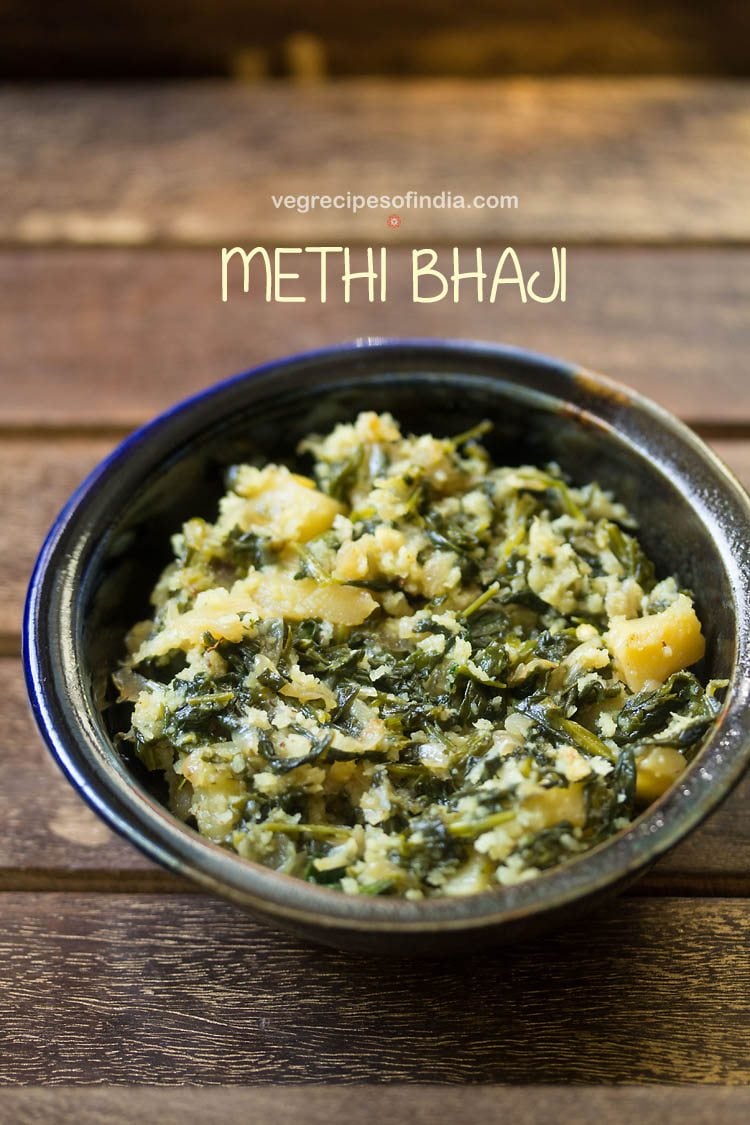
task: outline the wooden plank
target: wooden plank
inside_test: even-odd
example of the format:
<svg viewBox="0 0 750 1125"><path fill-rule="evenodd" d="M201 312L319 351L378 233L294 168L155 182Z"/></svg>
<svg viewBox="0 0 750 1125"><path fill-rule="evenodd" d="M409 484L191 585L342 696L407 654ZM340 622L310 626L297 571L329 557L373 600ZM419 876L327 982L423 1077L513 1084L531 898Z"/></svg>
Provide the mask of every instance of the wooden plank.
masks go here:
<svg viewBox="0 0 750 1125"><path fill-rule="evenodd" d="M651 1087L482 1086L408 1085L398 1083L387 1085L306 1086L181 1088L127 1087L42 1087L8 1088L0 1091L0 1117L19 1125L48 1125L52 1121L75 1120L78 1125L130 1125L134 1120L159 1121L160 1125L221 1125L236 1119L272 1121L276 1125L351 1125L380 1125L384 1121L431 1125L437 1120L499 1122L513 1121L515 1125L547 1125L551 1121L573 1121L578 1125L599 1125L603 1122L637 1121L642 1125L745 1125L750 1111L750 1091L739 1087Z"/></svg>
<svg viewBox="0 0 750 1125"><path fill-rule="evenodd" d="M5 1084L144 1083L148 1085L389 1082L583 1084L611 1083L746 1084L750 1078L747 1050L750 986L747 959L738 939L749 922L747 901L624 899L566 932L491 954L431 962L358 958L311 948L255 924L231 906L201 896L5 895L0 920L0 973L4 1014L0 1035L0 1083Z"/></svg>
<svg viewBox="0 0 750 1125"><path fill-rule="evenodd" d="M116 880L113 872L145 872L156 871L142 855L114 834L85 804L65 778L44 746L35 728L28 704L20 661L4 658L0 662L4 690L1 705L0 758L7 766L5 780L0 790L0 822L3 826L0 842L0 888L17 882L17 871L26 872L25 885L34 886L40 871L45 874L45 884L59 882L62 886L71 873L86 874L92 887L99 885L105 872L108 887ZM165 874L157 885L175 887L182 885ZM144 890L156 885L150 876L137 885Z"/></svg>
<svg viewBox="0 0 750 1125"><path fill-rule="evenodd" d="M307 303L267 304L256 295L236 294L224 305L220 298L220 262L218 250L41 250L34 252L0 252L0 339L4 340L0 361L0 425L133 426L182 397L236 371L281 355L363 336L457 336L503 341L560 356L615 377L652 397L692 422L750 424L750 382L743 377L748 347L747 308L750 301L750 251L735 249L570 249L567 304L522 304L515 292L495 305L478 304L474 298L439 304L412 304L409 250L391 251L389 297L385 304L367 304L364 291L353 284L353 301L346 305L337 286L324 306L319 303L319 279L308 276L302 288ZM518 249L527 268L550 270L547 250Z"/></svg>
<svg viewBox="0 0 750 1125"><path fill-rule="evenodd" d="M115 836L86 806L64 777L41 742L28 707L20 663L10 658L0 659L0 681L4 686L0 732L0 758L7 764L6 781L0 789L0 823L5 826L0 838L0 889L47 889L51 886L67 885L98 889L177 890L186 885L150 863L128 843ZM635 892L739 893L750 894L750 775L712 818L636 885Z"/></svg>
<svg viewBox="0 0 750 1125"><path fill-rule="evenodd" d="M155 240L190 244L255 243L262 240L287 246L348 241L434 245L436 241L521 241L746 240L750 237L750 163L747 159L748 86L742 82L669 79L518 79L496 82L426 81L406 84L363 79L321 87L268 84L247 86L213 83L116 87L6 87L0 99L0 134L5 138L0 176L0 239L35 244L51 242L144 244ZM271 195L356 193L398 195L411 191L432 196L445 190L471 201L478 195L517 195L518 209L493 210L485 208L404 210L398 235L384 221L393 207L358 212L316 209L305 214L273 206Z"/></svg>
<svg viewBox="0 0 750 1125"><path fill-rule="evenodd" d="M563 20L557 0L537 0L532 9L521 0L507 0L501 5L472 0L457 6L449 0L417 0L406 6L395 0L360 0L355 21L347 20L348 9L339 3L309 5L302 0L281 0L249 6L232 0L216 0L209 9L199 0L153 3L137 0L115 7L80 2L67 4L64 18L42 22L34 18L34 7L20 0L6 0L0 13L0 67L5 77L155 77L249 73L237 64L246 53L256 61L251 74L298 72L291 43L299 33L314 37L323 56L324 70L333 75L389 73L531 74L548 73L747 73L748 8L736 0L717 0L709 10L680 0L664 0L657 6L647 0L610 0L605 9L594 0L568 0Z"/></svg>
<svg viewBox="0 0 750 1125"><path fill-rule="evenodd" d="M18 634L20 627L26 589L33 564L47 530L69 496L90 470L109 450L113 443L105 439L36 441L22 439L3 442L0 446L0 510L3 516L4 533L0 539L0 634Z"/></svg>

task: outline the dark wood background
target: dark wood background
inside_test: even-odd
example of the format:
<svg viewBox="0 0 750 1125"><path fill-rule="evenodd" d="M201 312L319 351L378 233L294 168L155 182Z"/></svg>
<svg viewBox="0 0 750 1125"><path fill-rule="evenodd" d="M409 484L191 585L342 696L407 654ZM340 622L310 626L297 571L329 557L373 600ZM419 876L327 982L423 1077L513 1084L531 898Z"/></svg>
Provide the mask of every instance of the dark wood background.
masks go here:
<svg viewBox="0 0 750 1125"><path fill-rule="evenodd" d="M313 949L263 927L151 865L88 812L45 752L29 718L19 657L22 602L29 571L47 526L76 483L131 428L187 393L266 358L363 335L465 336L507 341L573 359L637 387L681 416L750 484L750 328L750 88L746 82L747 5L571 4L564 25L554 4L463 4L460 24L453 4L363 4L354 15L337 4L314 16L299 3L200 5L88 5L43 12L40 4L8 2L0 7L0 72L29 80L0 90L0 755L5 765L0 799L0 1121L228 1120L241 1114L281 1122L483 1117L516 1121L746 1121L750 1018L750 783L746 780L713 818L622 897L570 930L512 949L452 962L371 961ZM294 245L343 241L353 247L388 245L395 280L387 305L341 300L274 306L241 295L220 303L219 246ZM568 304L411 304L405 267L411 246L482 246L488 255L511 243L528 264L547 262L550 244L568 246ZM386 229L384 212L296 214L272 208L271 192L443 190L518 194L515 212L404 211L399 231ZM56 76L127 77L122 83L59 84ZM200 77L201 81L133 82L155 74Z"/></svg>
<svg viewBox="0 0 750 1125"><path fill-rule="evenodd" d="M75 0L56 7L42 0L5 0L0 7L0 73L23 79L221 76L253 80L282 76L304 81L367 74L461 76L607 74L747 75L749 61L750 13L744 0L716 0L708 5L689 0L566 0L462 0L360 0L354 5L339 2L311 3L307 0L171 0L122 0L116 5L103 0Z"/></svg>

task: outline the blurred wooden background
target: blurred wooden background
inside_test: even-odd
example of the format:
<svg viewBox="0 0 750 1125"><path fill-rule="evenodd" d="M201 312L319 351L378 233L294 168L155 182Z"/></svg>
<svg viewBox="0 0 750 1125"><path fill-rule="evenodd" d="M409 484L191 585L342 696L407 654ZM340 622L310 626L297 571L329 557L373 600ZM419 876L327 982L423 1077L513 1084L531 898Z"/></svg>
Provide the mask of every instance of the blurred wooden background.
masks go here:
<svg viewBox="0 0 750 1125"><path fill-rule="evenodd" d="M689 0L568 0L540 0L534 4L524 0L362 0L355 2L310 3L305 0L214 0L123 0L115 5L104 0L76 0L55 6L44 0L4 0L0 5L0 76L7 79L171 77L233 77L247 80L286 77L303 82L358 75L491 77L524 74L637 75L666 74L743 76L748 73L750 54L750 5L744 0L716 0L710 4Z"/></svg>

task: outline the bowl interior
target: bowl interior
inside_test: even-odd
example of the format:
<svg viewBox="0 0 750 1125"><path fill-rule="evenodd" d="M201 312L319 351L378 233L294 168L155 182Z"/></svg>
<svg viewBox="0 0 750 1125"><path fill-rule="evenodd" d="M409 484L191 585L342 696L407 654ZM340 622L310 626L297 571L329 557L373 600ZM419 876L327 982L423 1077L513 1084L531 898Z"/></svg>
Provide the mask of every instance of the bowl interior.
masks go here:
<svg viewBox="0 0 750 1125"><path fill-rule="evenodd" d="M360 410L390 410L408 433L458 434L486 417L494 426L485 440L497 464L558 462L575 484L596 480L627 505L639 523L639 537L661 576L675 574L682 585L692 589L707 638L706 672L711 676L728 675L734 656L733 600L729 576L711 530L696 511L693 491L667 477L655 458L653 446L637 447L601 419L572 410L561 401L512 382L454 374L394 376L375 373L349 381L270 389L268 397L259 397L251 379L245 401L228 416L211 420L156 464L137 485L111 505L118 515L98 540L85 574L77 616L81 629L81 652L98 700L105 698L107 683L122 654L124 633L138 620L149 615L148 595L170 555L169 538L191 515L215 519L227 467L240 461L280 461L304 472L309 464L295 452L298 441L311 432L325 432L337 423L351 421Z"/></svg>

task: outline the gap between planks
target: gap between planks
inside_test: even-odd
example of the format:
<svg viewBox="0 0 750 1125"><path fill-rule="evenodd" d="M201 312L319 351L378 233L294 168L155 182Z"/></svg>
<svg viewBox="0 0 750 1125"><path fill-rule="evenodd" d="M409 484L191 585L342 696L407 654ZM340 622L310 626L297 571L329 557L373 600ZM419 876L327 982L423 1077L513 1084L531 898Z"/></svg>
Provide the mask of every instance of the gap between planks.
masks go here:
<svg viewBox="0 0 750 1125"><path fill-rule="evenodd" d="M0 868L0 893L50 893L55 892L127 895L165 895L206 894L205 890L197 884L155 867L145 870L91 869L70 870L34 868ZM664 873L657 869L643 876L623 894L628 897L639 898L741 899L750 898L750 873L704 873L687 871Z"/></svg>
<svg viewBox="0 0 750 1125"><path fill-rule="evenodd" d="M114 423L42 423L29 424L25 422L15 423L11 420L0 423L0 442L29 441L109 441L114 445L132 434L137 427ZM750 421L725 420L707 421L694 420L686 423L692 431L705 441L718 441L737 442L750 440Z"/></svg>
<svg viewBox="0 0 750 1125"><path fill-rule="evenodd" d="M598 239L582 236L537 236L524 234L519 238L509 234L505 243L501 243L494 231L491 238L478 234L473 237L457 232L453 239L441 233L439 238L429 239L423 234L410 236L408 231L396 234L386 230L381 243L387 249L407 251L427 242L441 257L455 247L466 252L477 244L489 255L492 266L496 263L490 255L512 244L520 253L523 249L549 252L552 245L578 251L681 251L746 251L750 249L750 236L731 234L718 238L660 236L617 239L609 236ZM270 250L273 242L280 245L282 238L271 239L266 228L222 240L184 237L179 240L153 238L135 242L102 238L94 238L81 242L68 241L64 237L30 241L0 237L0 254L22 252L30 254L60 251L84 254L91 251L160 252L174 254L213 250L220 254L222 244L228 248L237 245L248 251L255 246L263 246ZM346 236L345 245L356 252L375 245L377 241L375 234ZM322 239L295 235L299 245L319 245ZM328 246L342 241L331 237Z"/></svg>

